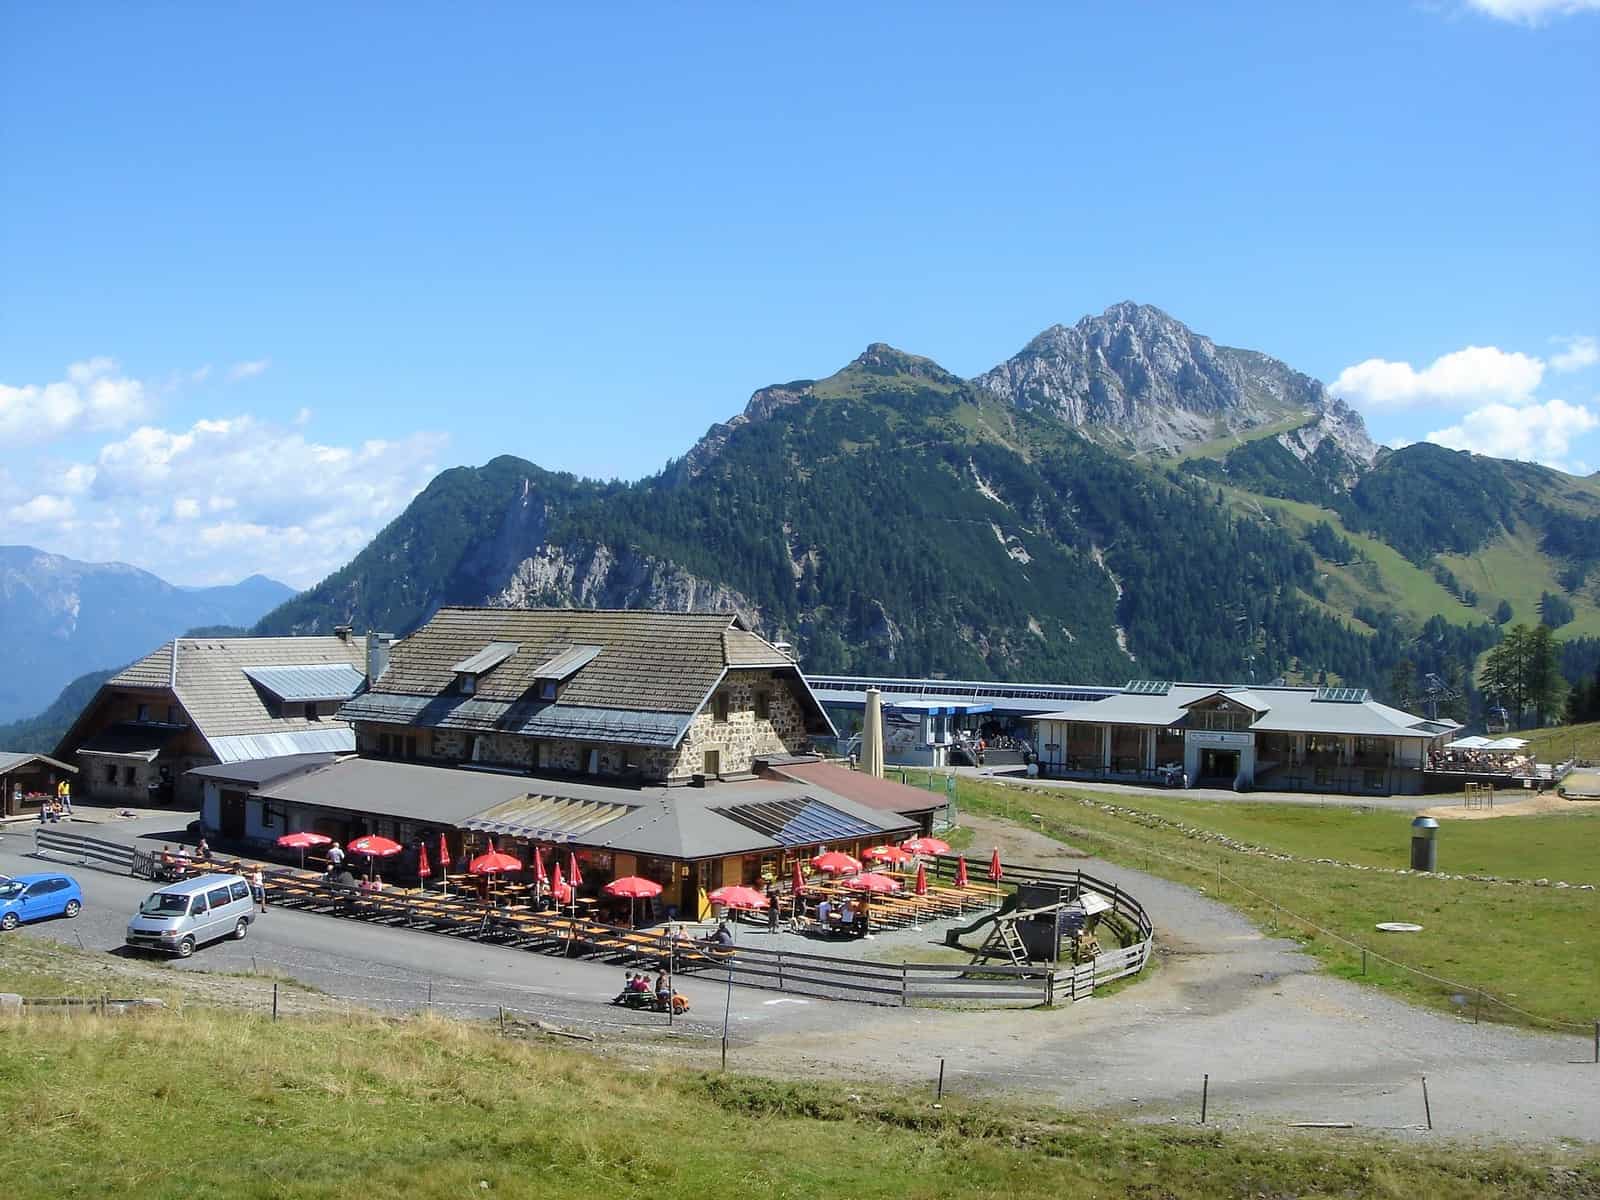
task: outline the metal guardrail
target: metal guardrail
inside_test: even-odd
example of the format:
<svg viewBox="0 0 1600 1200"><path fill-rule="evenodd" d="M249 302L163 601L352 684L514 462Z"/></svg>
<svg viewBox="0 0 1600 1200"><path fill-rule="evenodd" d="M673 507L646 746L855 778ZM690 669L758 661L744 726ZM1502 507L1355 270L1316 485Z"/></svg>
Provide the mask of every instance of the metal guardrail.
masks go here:
<svg viewBox="0 0 1600 1200"><path fill-rule="evenodd" d="M76 859L79 864L115 868L135 873L135 860L140 853L130 846L90 836L41 827L34 831L34 853L39 856L52 855Z"/></svg>

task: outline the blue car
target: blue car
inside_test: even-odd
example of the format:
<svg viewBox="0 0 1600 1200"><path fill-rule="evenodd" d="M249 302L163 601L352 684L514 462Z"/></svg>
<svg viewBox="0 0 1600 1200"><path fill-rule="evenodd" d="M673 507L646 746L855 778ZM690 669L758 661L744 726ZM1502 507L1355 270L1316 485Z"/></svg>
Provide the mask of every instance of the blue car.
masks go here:
<svg viewBox="0 0 1600 1200"><path fill-rule="evenodd" d="M52 873L33 873L11 878L0 884L0 929L13 930L22 922L60 916L74 918L82 909L82 894L79 884L70 876Z"/></svg>

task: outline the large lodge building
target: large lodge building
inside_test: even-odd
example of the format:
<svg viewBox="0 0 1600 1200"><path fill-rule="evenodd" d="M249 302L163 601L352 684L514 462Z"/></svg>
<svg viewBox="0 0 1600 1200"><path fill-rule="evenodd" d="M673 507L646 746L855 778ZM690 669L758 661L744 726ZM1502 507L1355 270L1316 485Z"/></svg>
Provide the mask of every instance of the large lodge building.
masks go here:
<svg viewBox="0 0 1600 1200"><path fill-rule="evenodd" d="M558 861L577 853L589 891L615 877L641 875L663 885L663 902L685 916L703 915L706 893L722 885L785 878L795 862L824 847L851 852L928 829L943 800L930 793L858 774L810 755L812 737L834 737L834 728L792 659L726 614L450 607L392 648L363 691L337 710L353 728L355 756L303 755L203 767L202 825L229 841L266 843L303 828L345 841L372 832L408 847L393 870L414 873L418 846L433 854L442 833L456 862L489 844L528 860L536 848Z"/></svg>

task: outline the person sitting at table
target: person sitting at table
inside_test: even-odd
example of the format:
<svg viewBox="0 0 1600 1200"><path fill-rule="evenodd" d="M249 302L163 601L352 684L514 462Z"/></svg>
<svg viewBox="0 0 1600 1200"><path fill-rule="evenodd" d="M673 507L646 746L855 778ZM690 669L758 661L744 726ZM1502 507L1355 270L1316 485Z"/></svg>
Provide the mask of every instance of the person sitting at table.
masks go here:
<svg viewBox="0 0 1600 1200"><path fill-rule="evenodd" d="M203 834L199 840L196 851L197 857L202 861L209 861L211 854L208 842Z"/></svg>
<svg viewBox="0 0 1600 1200"><path fill-rule="evenodd" d="M855 909L854 900L846 899L841 907L839 915L839 923L842 928L849 928L855 921Z"/></svg>
<svg viewBox="0 0 1600 1200"><path fill-rule="evenodd" d="M831 914L832 907L830 903L827 899L821 899L817 905L817 921L819 926L825 929L828 927Z"/></svg>
<svg viewBox="0 0 1600 1200"><path fill-rule="evenodd" d="M332 886L345 890L357 890L357 879L347 866L341 864L337 869L330 872L329 881Z"/></svg>
<svg viewBox="0 0 1600 1200"><path fill-rule="evenodd" d="M725 948L732 947L734 943L734 939L727 921L723 920L707 940L714 945Z"/></svg>

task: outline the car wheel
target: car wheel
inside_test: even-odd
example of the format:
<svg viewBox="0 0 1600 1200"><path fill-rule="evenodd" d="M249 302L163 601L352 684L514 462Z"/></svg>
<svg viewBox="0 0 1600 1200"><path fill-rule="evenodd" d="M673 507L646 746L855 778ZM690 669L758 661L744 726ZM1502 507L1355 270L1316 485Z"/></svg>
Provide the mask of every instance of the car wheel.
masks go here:
<svg viewBox="0 0 1600 1200"><path fill-rule="evenodd" d="M81 903L75 899L67 902L64 909L64 916L68 918L74 918L78 916L81 910Z"/></svg>
<svg viewBox="0 0 1600 1200"><path fill-rule="evenodd" d="M233 934L234 940L244 940L247 935L249 920L241 918L236 924Z"/></svg>
<svg viewBox="0 0 1600 1200"><path fill-rule="evenodd" d="M19 925L19 919L16 913L9 912L0 917L0 929L8 931L13 930Z"/></svg>
<svg viewBox="0 0 1600 1200"><path fill-rule="evenodd" d="M191 957L195 949L195 940L191 937L185 937L179 943L177 947L177 953L179 958L187 958Z"/></svg>

